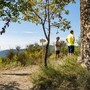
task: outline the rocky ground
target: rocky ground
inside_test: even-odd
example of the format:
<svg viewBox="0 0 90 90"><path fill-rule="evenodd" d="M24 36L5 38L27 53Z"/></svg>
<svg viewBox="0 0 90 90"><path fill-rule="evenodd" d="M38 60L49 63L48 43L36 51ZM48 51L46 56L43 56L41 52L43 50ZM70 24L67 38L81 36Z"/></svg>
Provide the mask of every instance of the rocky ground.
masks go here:
<svg viewBox="0 0 90 90"><path fill-rule="evenodd" d="M37 68L37 66L30 66L28 67L19 67L5 70L0 70L0 90L31 90L30 87L31 89L33 85L30 79L30 77L33 71L34 72Z"/></svg>

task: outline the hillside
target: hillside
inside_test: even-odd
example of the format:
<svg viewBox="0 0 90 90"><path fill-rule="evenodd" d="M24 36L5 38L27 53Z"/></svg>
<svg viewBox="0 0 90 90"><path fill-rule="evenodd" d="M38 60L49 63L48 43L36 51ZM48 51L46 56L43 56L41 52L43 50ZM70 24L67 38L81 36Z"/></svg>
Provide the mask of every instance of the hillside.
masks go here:
<svg viewBox="0 0 90 90"><path fill-rule="evenodd" d="M9 50L3 50L1 51L0 52L0 57L5 57ZM25 49L20 49L20 52L23 52L24 50ZM18 50L14 49L13 48L14 52L18 52L16 51Z"/></svg>

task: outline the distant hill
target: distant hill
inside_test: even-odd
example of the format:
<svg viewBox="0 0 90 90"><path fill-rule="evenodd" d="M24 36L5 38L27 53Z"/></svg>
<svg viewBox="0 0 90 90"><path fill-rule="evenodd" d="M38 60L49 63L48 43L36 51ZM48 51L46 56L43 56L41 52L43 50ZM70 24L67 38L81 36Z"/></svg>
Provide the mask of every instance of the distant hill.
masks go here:
<svg viewBox="0 0 90 90"><path fill-rule="evenodd" d="M0 51L0 57L3 57L7 54L8 50L2 50L4 51Z"/></svg>
<svg viewBox="0 0 90 90"><path fill-rule="evenodd" d="M3 50L1 51L0 52L0 57L5 57L9 50ZM20 52L23 52L24 50L25 49L20 49ZM13 48L14 52L18 52L16 51L18 50L14 49Z"/></svg>
<svg viewBox="0 0 90 90"><path fill-rule="evenodd" d="M0 57L5 57L9 50L8 48L8 50L4 50L0 51ZM49 45L49 52L51 53L55 53L55 49L53 45ZM22 52L26 49L20 49L20 52ZM14 52L18 52L16 51L18 50L14 49L13 48Z"/></svg>

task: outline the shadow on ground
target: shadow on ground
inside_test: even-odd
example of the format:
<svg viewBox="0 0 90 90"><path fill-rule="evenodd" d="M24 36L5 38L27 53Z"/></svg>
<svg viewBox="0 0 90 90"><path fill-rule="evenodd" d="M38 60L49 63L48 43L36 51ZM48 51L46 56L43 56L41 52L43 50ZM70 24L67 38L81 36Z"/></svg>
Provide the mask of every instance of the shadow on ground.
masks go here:
<svg viewBox="0 0 90 90"><path fill-rule="evenodd" d="M11 75L22 76L28 76L32 74L24 73L4 73L1 75Z"/></svg>
<svg viewBox="0 0 90 90"><path fill-rule="evenodd" d="M19 87L19 83L18 83L14 81L15 82L10 82L7 84L0 84L0 90L21 90L17 87Z"/></svg>

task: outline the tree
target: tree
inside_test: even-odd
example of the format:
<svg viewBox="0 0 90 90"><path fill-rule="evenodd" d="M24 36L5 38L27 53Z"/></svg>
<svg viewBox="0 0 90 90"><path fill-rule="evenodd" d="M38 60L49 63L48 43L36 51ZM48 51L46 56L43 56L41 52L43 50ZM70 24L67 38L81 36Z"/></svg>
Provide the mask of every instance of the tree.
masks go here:
<svg viewBox="0 0 90 90"><path fill-rule="evenodd" d="M57 27L58 30L59 28L64 31L65 31L65 30L70 28L70 22L66 20L68 19L62 17L63 14L67 14L69 13L68 10L65 9L66 4L67 6L71 1L72 3L76 1L72 0L16 0L14 3L8 2L12 5L8 6L10 10L7 12L13 12L8 14L11 14L8 16L16 16L14 17L10 17L11 19L11 20L15 21L19 19L20 18L21 18L21 20L28 21L29 21L36 24L36 25L40 24L42 26L45 37L47 41L47 42L45 50L44 61L44 65L47 66L47 59L48 51L50 40L51 28L53 27ZM20 16L19 18L19 14ZM15 6L12 6L13 5Z"/></svg>
<svg viewBox="0 0 90 90"><path fill-rule="evenodd" d="M16 46L17 54L18 55L20 51L20 46Z"/></svg>
<svg viewBox="0 0 90 90"><path fill-rule="evenodd" d="M9 27L10 20L11 21L16 22L19 18L20 13L19 12L17 6L18 8L17 4L18 6L17 2L14 1L16 0L0 0L0 20L2 20L6 22L4 26L2 27L2 31L0 31L1 36L4 32L5 33L6 28Z"/></svg>
<svg viewBox="0 0 90 90"><path fill-rule="evenodd" d="M81 21L81 56L80 60L87 66L87 69L90 69L90 0L80 0L80 11L81 9L80 13L81 19L80 17Z"/></svg>
<svg viewBox="0 0 90 90"><path fill-rule="evenodd" d="M13 49L10 49L6 55L6 57L10 59L11 60L12 60L15 54L15 53Z"/></svg>

